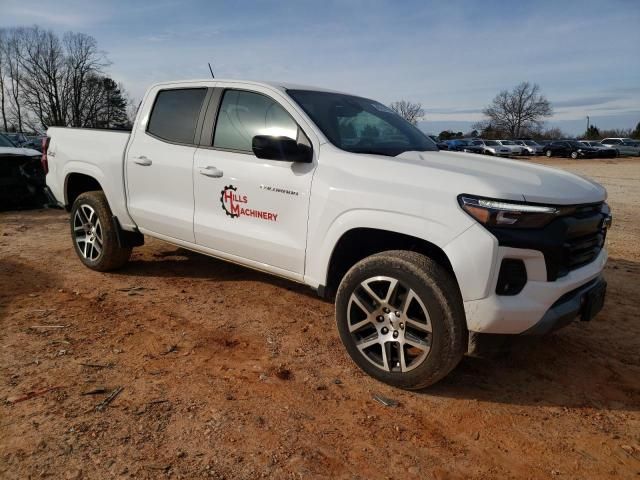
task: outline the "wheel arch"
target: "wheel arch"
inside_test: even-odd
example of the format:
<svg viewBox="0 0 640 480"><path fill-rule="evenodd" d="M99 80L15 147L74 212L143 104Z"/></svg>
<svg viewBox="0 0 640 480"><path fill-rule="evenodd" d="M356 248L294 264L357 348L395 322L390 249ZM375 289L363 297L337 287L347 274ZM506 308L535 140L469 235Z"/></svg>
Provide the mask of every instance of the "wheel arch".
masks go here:
<svg viewBox="0 0 640 480"><path fill-rule="evenodd" d="M79 195L88 191L105 191L101 184L93 175L77 172L71 172L66 175L64 183L64 198L65 208L69 211L74 202Z"/></svg>
<svg viewBox="0 0 640 480"><path fill-rule="evenodd" d="M334 298L341 280L350 268L359 261L371 255L391 250L405 250L420 253L432 259L448 271L455 277L454 269L447 255L441 247L420 237L394 231L367 227L357 227L344 232L337 241L331 253L327 267L324 285L319 288L319 293L326 298Z"/></svg>

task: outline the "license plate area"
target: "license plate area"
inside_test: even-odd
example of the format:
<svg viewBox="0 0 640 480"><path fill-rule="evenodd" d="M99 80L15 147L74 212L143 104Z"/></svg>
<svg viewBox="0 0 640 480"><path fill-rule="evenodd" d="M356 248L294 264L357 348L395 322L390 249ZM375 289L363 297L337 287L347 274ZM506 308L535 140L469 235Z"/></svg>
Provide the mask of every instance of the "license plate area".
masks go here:
<svg viewBox="0 0 640 480"><path fill-rule="evenodd" d="M603 281L587 292L583 296L584 301L580 317L582 321L590 321L602 310L605 300L607 283Z"/></svg>

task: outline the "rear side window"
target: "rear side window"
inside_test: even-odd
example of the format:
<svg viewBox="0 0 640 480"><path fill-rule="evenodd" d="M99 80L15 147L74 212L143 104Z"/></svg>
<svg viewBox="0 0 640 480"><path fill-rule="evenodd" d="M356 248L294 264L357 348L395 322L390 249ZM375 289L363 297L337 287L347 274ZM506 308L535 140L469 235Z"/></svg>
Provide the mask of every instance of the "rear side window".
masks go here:
<svg viewBox="0 0 640 480"><path fill-rule="evenodd" d="M283 107L267 96L251 92L231 90L227 90L224 94L216 123L213 146L218 148L251 152L253 136L259 135L282 136L297 140L298 125Z"/></svg>
<svg viewBox="0 0 640 480"><path fill-rule="evenodd" d="M193 144L198 119L206 93L206 88L186 89L163 90L158 93L151 115L147 129L150 134L171 142Z"/></svg>

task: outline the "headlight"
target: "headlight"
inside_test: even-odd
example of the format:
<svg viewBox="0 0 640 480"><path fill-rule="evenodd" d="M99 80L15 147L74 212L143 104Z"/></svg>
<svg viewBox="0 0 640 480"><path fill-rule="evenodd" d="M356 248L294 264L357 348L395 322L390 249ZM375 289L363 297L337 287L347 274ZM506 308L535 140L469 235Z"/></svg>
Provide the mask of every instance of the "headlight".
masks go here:
<svg viewBox="0 0 640 480"><path fill-rule="evenodd" d="M561 214L561 210L552 206L537 205L481 198L468 195L460 195L458 198L460 205L466 212L481 224L487 227L516 228L541 228L545 226Z"/></svg>

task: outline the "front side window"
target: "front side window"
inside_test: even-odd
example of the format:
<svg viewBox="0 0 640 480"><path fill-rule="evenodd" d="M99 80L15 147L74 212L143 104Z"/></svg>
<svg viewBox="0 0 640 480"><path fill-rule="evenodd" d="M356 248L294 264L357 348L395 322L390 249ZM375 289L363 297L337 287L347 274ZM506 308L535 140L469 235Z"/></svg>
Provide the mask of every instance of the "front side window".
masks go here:
<svg viewBox="0 0 640 480"><path fill-rule="evenodd" d="M193 144L197 123L206 93L205 87L195 89L184 89L164 90L159 92L152 110L147 131L152 135L171 142Z"/></svg>
<svg viewBox="0 0 640 480"><path fill-rule="evenodd" d="M350 95L328 92L305 90L288 90L287 92L304 110L334 146L353 153L368 153L391 156L395 156L406 151L437 151L438 147L435 142L417 128L402 118L389 108L375 101Z"/></svg>
<svg viewBox="0 0 640 480"><path fill-rule="evenodd" d="M253 136L264 135L286 137L296 140L298 132L298 125L284 108L272 99L264 95L247 91L227 90L224 94L219 111L214 134L213 146L218 148L251 152Z"/></svg>

